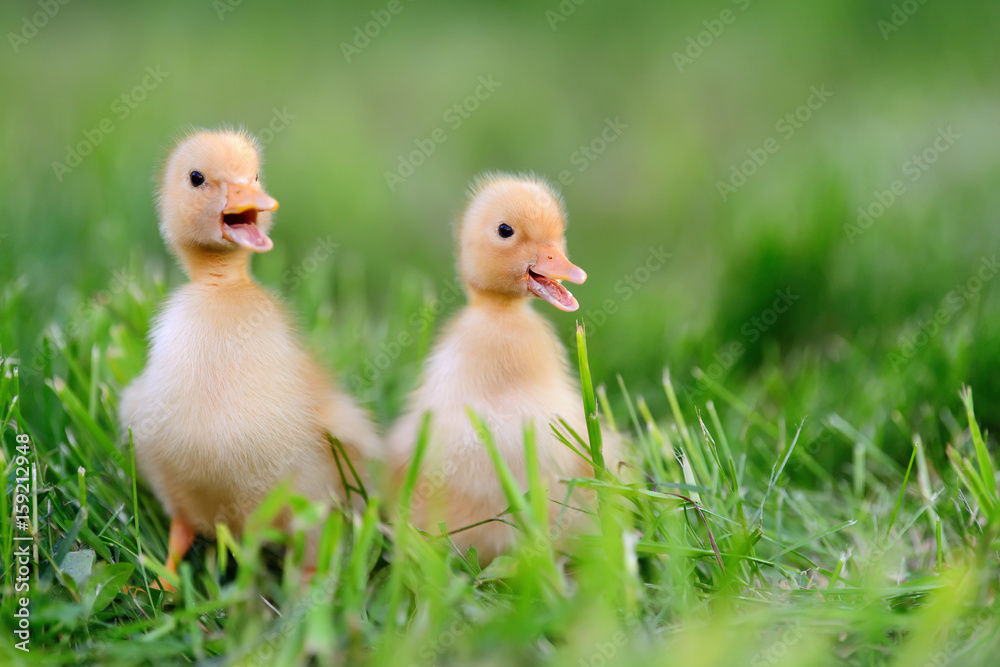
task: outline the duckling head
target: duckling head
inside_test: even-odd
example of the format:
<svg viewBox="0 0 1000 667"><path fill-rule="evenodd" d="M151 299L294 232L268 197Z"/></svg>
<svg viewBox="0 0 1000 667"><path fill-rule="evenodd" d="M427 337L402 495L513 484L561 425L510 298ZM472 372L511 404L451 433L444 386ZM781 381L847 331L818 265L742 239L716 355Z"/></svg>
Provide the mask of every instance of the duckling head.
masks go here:
<svg viewBox="0 0 1000 667"><path fill-rule="evenodd" d="M458 232L460 274L470 294L512 298L539 297L563 311L576 311L579 306L577 299L560 283L563 279L579 285L586 280L586 273L568 260L565 251L565 214L561 197L545 182L533 176L518 176L503 174L485 174L474 183L469 203L461 219Z"/></svg>
<svg viewBox="0 0 1000 667"><path fill-rule="evenodd" d="M272 211L278 208L278 202L263 191L259 180L260 158L257 142L249 134L239 131L224 130L220 131L199 131L186 137L174 148L166 162L158 195L158 206L161 232L170 248L183 259L193 253L204 252L223 254L269 251L274 245L267 234L272 224Z"/></svg>

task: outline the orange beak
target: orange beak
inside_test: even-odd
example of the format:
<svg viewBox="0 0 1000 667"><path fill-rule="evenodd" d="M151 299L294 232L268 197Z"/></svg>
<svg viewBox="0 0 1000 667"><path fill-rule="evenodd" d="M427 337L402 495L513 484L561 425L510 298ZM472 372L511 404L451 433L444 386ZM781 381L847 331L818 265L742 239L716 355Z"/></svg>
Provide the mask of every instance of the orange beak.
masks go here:
<svg viewBox="0 0 1000 667"><path fill-rule="evenodd" d="M257 186L253 184L241 184L227 183L227 201L223 214L237 214L253 209L259 212L276 210L279 206L278 201L265 193Z"/></svg>
<svg viewBox="0 0 1000 667"><path fill-rule="evenodd" d="M539 245L536 261L527 271L527 287L529 291L563 311L571 312L579 309L579 304L575 298L559 281L566 280L576 284L581 284L586 280L587 276L584 270L570 262L563 252L556 247Z"/></svg>
<svg viewBox="0 0 1000 667"><path fill-rule="evenodd" d="M588 276L583 269L571 263L562 251L552 246L538 246L538 252L536 262L532 268L534 272L556 280L567 280L575 284L583 284Z"/></svg>
<svg viewBox="0 0 1000 667"><path fill-rule="evenodd" d="M245 184L227 183L227 194L226 205L222 212L222 234L224 238L254 252L267 252L273 248L273 241L261 231L257 225L257 216L259 212L272 211L278 209L278 202L254 184Z"/></svg>

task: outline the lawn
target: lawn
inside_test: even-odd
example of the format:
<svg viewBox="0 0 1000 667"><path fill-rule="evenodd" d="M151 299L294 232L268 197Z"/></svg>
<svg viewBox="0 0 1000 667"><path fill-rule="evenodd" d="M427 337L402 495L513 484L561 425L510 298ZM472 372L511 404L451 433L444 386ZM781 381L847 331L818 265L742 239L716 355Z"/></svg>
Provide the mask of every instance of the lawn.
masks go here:
<svg viewBox="0 0 1000 667"><path fill-rule="evenodd" d="M3 30L0 183L0 438L6 483L0 498L0 663L9 664L137 664L616 665L989 665L1000 648L1000 489L995 434L1000 426L1000 189L997 12L989 3L890 2L532 3L388 2L362 6L284 5L219 0L144 6L97 2L10 2L0 8ZM511 494L511 520L525 532L524 546L487 566L407 524L405 507L388 507L374 490L365 510L312 507L277 488L244 536L198 541L183 564L178 595L147 590L164 561L169 520L135 468L116 414L122 389L143 369L149 326L163 298L185 279L159 238L152 194L169 145L188 128L243 124L264 142L266 189L280 201L272 251L255 259L254 276L287 301L311 350L372 413L383 432L399 416L436 331L461 305L452 226L472 177L488 169L537 172L562 190L569 214L569 256L589 273L573 316L536 303L556 325L573 365L586 370L580 402L624 437L637 469L577 482L598 488L598 533L570 537L539 522L537 488ZM270 516L291 503L302 527L320 525L324 536L319 573L303 587L297 544L266 528Z"/></svg>

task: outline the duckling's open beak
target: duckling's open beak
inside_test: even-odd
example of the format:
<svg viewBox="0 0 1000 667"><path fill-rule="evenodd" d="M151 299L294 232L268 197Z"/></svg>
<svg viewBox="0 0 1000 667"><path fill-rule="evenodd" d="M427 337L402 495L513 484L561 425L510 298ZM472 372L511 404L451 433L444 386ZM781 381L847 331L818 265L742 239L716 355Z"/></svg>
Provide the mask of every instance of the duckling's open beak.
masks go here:
<svg viewBox="0 0 1000 667"><path fill-rule="evenodd" d="M582 284L587 278L585 271L571 263L562 251L555 247L539 245L536 262L527 269L527 287L533 293L561 310L568 312L576 311L579 307L577 300L559 281L566 280L576 284Z"/></svg>
<svg viewBox="0 0 1000 667"><path fill-rule="evenodd" d="M254 184L227 183L227 196L226 205L222 212L221 224L223 237L228 240L254 252L267 252L273 248L273 243L269 237L261 231L257 225L257 216L259 212L272 211L278 208L278 202Z"/></svg>

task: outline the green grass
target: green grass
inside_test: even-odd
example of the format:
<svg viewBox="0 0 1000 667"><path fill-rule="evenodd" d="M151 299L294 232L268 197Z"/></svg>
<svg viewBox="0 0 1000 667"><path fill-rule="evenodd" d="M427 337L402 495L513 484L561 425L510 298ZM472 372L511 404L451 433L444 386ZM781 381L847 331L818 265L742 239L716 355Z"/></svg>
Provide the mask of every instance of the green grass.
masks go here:
<svg viewBox="0 0 1000 667"><path fill-rule="evenodd" d="M6 484L0 499L0 663L416 664L993 665L1000 642L996 434L1000 424L1000 289L976 275L1000 247L997 42L992 4L927 2L885 39L878 29L899 0L751 3L583 3L553 31L539 3L411 3L349 64L339 48L376 8L315 2L293 10L244 1L220 19L212 2L65 4L23 48L2 55L0 206L0 431ZM536 474L524 498L509 489L524 547L486 566L408 525L406 505L371 492L367 509L358 515L306 505L277 488L245 536L198 542L181 569L177 598L120 593L122 582L141 590L162 571L169 522L135 468L116 416L120 392L143 368L149 324L165 294L184 280L157 235L152 197L154 175L170 141L185 127L243 123L255 132L268 127L278 109L295 115L266 145L266 188L281 201L272 252L255 260L254 275L288 302L311 349L386 429L400 413L436 331L460 305L450 227L470 178L485 169L533 170L554 180L568 168L569 255L589 272L577 318L548 311L581 374L581 407L618 431L636 456L636 467L577 481L599 496L594 535L574 537L546 530ZM28 436L34 467L30 655L15 650L17 450L17 435ZM488 74L503 83L403 184L390 191L384 175ZM716 184L776 132L775 122L804 102L815 85L834 93L737 192L722 200ZM846 229L947 126L961 137L859 236ZM300 586L299 544L267 529L269 516L291 502L301 526L322 525L321 569L308 587ZM682 73L673 56L720 11L748 6ZM50 165L109 116L115 127L71 173L59 180ZM123 119L110 106L158 64L170 75ZM629 126L582 172L571 156L615 117ZM558 432L602 472L593 419L584 433ZM15 33L39 5L30 0L0 6L0 25ZM398 497L418 493L414 470Z"/></svg>
<svg viewBox="0 0 1000 667"><path fill-rule="evenodd" d="M116 448L115 406L129 349L142 356L142 334L118 323L129 310L147 316L159 288L150 288L117 294L76 337L53 337L53 372L47 383L46 421L25 420L17 365L4 362L2 431L8 480L14 480L16 431L31 437L29 458L37 471L34 530L40 558L32 579L31 658L50 664L157 663L218 658L255 664L341 663L402 664L633 664L670 657L677 664L932 664L943 655L957 664L989 664L1000 637L995 611L999 509L995 466L975 417L972 391L962 391L963 411L941 417L952 429L943 466L926 456L932 444L915 435L904 462L887 457L857 428L836 415L812 418L761 415L721 386L706 384L695 402L678 396L668 374L661 389L673 408L667 415L651 416L643 398L626 393L627 383L596 392L585 379L580 407L596 414L598 394L630 417L617 426L636 454L636 470L608 471L595 459L598 478L575 481L598 491L596 534L573 537L549 530L537 473L524 498L497 457L513 513L507 517L525 536L523 547L481 569L474 558L404 522L416 476L407 477L399 509L385 512L374 493L366 511L356 515L303 504L279 488L258 511L243 538L199 542L180 570L179 595L171 600L142 589L162 569L168 522L141 480L136 480L127 449ZM296 543L268 528L269 519L291 502L301 526L323 525L320 572L303 588ZM842 474L815 465L816 441L805 434L813 418L837 441L854 449L853 467ZM8 494L0 522L3 562L11 563L13 528ZM9 633L17 596L5 594L1 609ZM583 376L599 350L580 347L578 355ZM587 457L594 431L569 436ZM54 433L62 434L63 448L38 447ZM4 660L25 661L5 643ZM132 596L119 590L125 582L138 588ZM10 591L13 570L6 570L4 586Z"/></svg>

